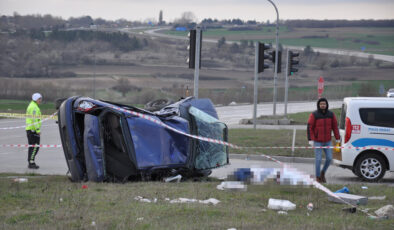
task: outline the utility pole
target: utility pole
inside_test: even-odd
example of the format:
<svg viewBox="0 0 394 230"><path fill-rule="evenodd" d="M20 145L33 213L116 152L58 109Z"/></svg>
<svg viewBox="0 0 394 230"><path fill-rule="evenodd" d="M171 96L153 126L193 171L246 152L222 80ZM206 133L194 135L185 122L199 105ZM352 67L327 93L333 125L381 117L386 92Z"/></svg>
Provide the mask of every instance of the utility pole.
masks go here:
<svg viewBox="0 0 394 230"><path fill-rule="evenodd" d="M202 28L198 27L196 29L196 40L195 61L194 84L194 96L197 100L198 97L199 83L199 77L200 59L200 52L201 38L202 40L201 33L201 29Z"/></svg>
<svg viewBox="0 0 394 230"><path fill-rule="evenodd" d="M256 125L257 109L257 102L258 94L257 96L258 90L258 71L259 53L259 43L257 42L255 42L255 63L254 80L254 97L253 103L254 101L253 118L253 128L256 129Z"/></svg>
<svg viewBox="0 0 394 230"><path fill-rule="evenodd" d="M289 61L287 61L286 67L285 78L285 108L284 113L286 118L287 116L287 111L288 95L288 76L289 72L287 71L289 68ZM287 49L287 53L286 58L287 56L286 60L288 60L289 60L289 49Z"/></svg>
<svg viewBox="0 0 394 230"><path fill-rule="evenodd" d="M273 116L277 115L276 114L276 109L277 91L277 72L278 65L276 61L275 66L274 77L273 96ZM276 6L272 1L273 0L268 0L274 7L276 11L277 16L276 25L276 47L275 56L275 60L278 60L279 40L278 32L279 30L279 15L278 10Z"/></svg>
<svg viewBox="0 0 394 230"><path fill-rule="evenodd" d="M96 97L96 92L95 94L96 88L96 51L97 53L96 49L96 45L94 48L93 56L94 54L94 60L93 77L93 99L97 98ZM96 25L94 25L96 34L95 33L95 37L97 41L98 26ZM95 42L97 42L96 40Z"/></svg>

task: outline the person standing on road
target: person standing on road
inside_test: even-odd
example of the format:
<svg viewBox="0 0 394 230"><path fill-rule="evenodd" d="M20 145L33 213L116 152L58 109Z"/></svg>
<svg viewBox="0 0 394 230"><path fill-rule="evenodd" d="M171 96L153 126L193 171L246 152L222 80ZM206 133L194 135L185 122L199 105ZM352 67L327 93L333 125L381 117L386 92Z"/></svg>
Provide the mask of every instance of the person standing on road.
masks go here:
<svg viewBox="0 0 394 230"><path fill-rule="evenodd" d="M326 183L325 174L332 160L332 148L325 148L323 149L318 147L331 147L331 132L334 132L335 139L339 142L340 138L337 120L335 115L332 111L328 110L329 105L327 99L321 97L317 102L317 110L310 114L308 121L307 130L307 134L309 143L312 147L316 147L314 150L315 154L315 158L316 178L317 182L322 183ZM326 157L325 163L322 170L321 169L322 153L324 150Z"/></svg>
<svg viewBox="0 0 394 230"><path fill-rule="evenodd" d="M26 128L28 143L30 145L38 145L40 144L41 124L41 112L39 106L41 104L42 100L42 95L39 93L34 93L32 96L32 100L28 106L26 112L27 117L26 118ZM38 152L39 148L40 147L34 146L36 147L29 147L28 150L28 168L33 169L37 169L40 167L39 166L35 164L35 158Z"/></svg>

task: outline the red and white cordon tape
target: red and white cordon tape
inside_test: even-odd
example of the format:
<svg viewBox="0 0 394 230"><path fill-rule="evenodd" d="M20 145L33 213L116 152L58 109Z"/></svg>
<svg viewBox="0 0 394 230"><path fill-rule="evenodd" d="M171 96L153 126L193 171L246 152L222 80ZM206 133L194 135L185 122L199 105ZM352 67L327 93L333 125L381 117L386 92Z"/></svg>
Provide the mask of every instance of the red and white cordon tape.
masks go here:
<svg viewBox="0 0 394 230"><path fill-rule="evenodd" d="M316 147L308 146L297 146L293 147L285 146L272 146L268 147L267 146L263 147L242 147L240 148L249 149L293 149L291 148L298 149L350 149L363 150L370 149L375 150L379 150L394 151L394 148L384 147L361 147L345 146L347 147L341 146L337 146L339 147L333 146L320 146Z"/></svg>
<svg viewBox="0 0 394 230"><path fill-rule="evenodd" d="M114 109L123 112L128 113L132 115L137 116L155 123L179 134L187 136L196 139L204 141L223 145L228 146L232 148L239 149L255 149L259 148L268 149L290 149L293 147L244 147L233 144L220 140L204 137L194 135L183 132L172 127L166 124L159 120L153 119L151 116L140 113L133 111L126 110L122 108L112 106L110 107ZM338 196L330 190L313 179L310 175L303 173L306 179L312 183L315 187L323 191L329 195L334 197L353 207L358 207L344 200ZM30 147L53 148L59 148L63 145L38 145L18 144L14 145L0 145L2 147ZM294 168L270 156L263 154L260 155L279 164L283 167L296 170L296 171L301 172ZM348 148L365 149L381 149L394 150L390 148L365 147L350 147ZM317 147L307 146L305 147L294 147L297 148L303 149L324 148L336 148L332 146ZM365 210L360 209L366 214L372 216Z"/></svg>
<svg viewBox="0 0 394 230"><path fill-rule="evenodd" d="M24 148L32 147L49 148L59 148L63 146L60 144L50 145L40 144L36 145L22 144L3 144L1 145L0 146L3 147L7 147Z"/></svg>
<svg viewBox="0 0 394 230"><path fill-rule="evenodd" d="M243 147L233 144L220 140L204 137L194 135L183 132L176 129L166 124L159 120L154 119L150 116L140 113L113 106L110 107L118 111L125 112L137 116L155 123L168 129L180 134L196 139L208 142L215 143L231 147L237 149L248 149L247 147ZM309 175L305 174L309 181L311 181L314 186L322 191L323 191L329 195L334 197L344 202L344 203L353 207L358 207L346 201L318 182ZM290 168L294 169L298 171L298 170L274 158L264 154L260 155L279 164L283 167ZM367 212L367 210L360 209L361 211L370 216L373 216ZM310 146L311 147L304 147L305 149L310 148L315 148ZM290 146L285 148L291 148ZM262 147L265 148L267 147Z"/></svg>
<svg viewBox="0 0 394 230"><path fill-rule="evenodd" d="M55 115L56 117L57 112L54 113L48 117L38 122L32 124L30 125L35 125L40 123L41 121L41 123L53 118ZM27 127L27 125L23 125L23 126L10 127L6 127L0 128L0 130L9 130L14 129L23 128Z"/></svg>

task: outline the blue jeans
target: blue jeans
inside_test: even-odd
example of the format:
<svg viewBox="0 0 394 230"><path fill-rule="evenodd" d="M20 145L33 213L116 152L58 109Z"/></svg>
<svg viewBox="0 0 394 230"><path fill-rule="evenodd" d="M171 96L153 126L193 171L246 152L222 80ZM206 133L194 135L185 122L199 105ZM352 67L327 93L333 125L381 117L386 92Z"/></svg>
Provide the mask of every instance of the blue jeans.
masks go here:
<svg viewBox="0 0 394 230"><path fill-rule="evenodd" d="M326 172L331 163L332 159L332 149L330 148L323 149L317 148L315 150L314 148L315 154L315 167L316 177L320 177L320 172ZM327 146L331 146L331 141L325 142L316 142L315 140L314 145L314 147ZM323 168L324 169L320 170L322 158L322 154L323 150L324 150L326 157L325 163Z"/></svg>

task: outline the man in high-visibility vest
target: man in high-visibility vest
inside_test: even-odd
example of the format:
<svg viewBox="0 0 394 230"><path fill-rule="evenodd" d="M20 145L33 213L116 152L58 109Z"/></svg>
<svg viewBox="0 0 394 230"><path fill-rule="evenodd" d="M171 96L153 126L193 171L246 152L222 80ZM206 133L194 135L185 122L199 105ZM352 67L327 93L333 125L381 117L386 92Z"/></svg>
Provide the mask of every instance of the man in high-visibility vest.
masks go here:
<svg viewBox="0 0 394 230"><path fill-rule="evenodd" d="M39 93L34 93L32 96L32 100L28 106L26 112L27 117L26 118L26 128L28 143L30 145L38 145L40 144L41 124L41 112L39 106L41 104L42 100L42 95ZM35 158L38 152L39 148L40 147L34 146L36 147L29 147L28 150L28 168L33 169L37 169L40 167L39 166L35 164Z"/></svg>

